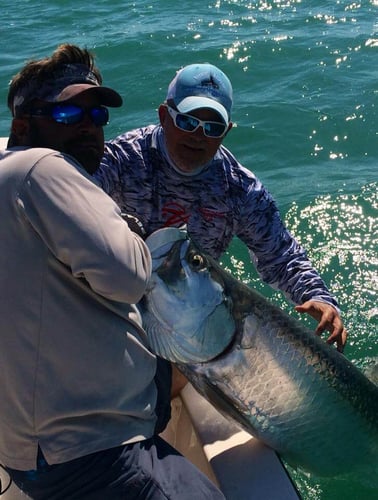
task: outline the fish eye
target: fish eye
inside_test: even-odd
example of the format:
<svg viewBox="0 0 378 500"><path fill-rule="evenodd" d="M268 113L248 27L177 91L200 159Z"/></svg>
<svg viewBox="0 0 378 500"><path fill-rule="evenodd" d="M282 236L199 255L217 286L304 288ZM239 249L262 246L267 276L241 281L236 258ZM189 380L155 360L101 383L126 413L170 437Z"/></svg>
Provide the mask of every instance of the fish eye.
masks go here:
<svg viewBox="0 0 378 500"><path fill-rule="evenodd" d="M200 270L206 267L206 260L201 254L194 252L193 252L188 255L188 262L192 268L196 270Z"/></svg>

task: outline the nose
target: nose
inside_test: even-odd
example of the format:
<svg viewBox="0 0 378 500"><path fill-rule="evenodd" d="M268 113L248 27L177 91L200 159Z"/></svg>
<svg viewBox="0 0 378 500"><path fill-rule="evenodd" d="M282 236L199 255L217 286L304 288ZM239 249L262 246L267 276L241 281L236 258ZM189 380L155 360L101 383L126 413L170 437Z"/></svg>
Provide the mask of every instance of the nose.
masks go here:
<svg viewBox="0 0 378 500"><path fill-rule="evenodd" d="M84 110L82 119L77 125L80 130L93 130L94 128L98 128L95 124L91 116L90 111L91 110Z"/></svg>
<svg viewBox="0 0 378 500"><path fill-rule="evenodd" d="M196 137L201 138L206 137L204 133L204 130L202 125L199 125L197 129L191 134L195 136Z"/></svg>

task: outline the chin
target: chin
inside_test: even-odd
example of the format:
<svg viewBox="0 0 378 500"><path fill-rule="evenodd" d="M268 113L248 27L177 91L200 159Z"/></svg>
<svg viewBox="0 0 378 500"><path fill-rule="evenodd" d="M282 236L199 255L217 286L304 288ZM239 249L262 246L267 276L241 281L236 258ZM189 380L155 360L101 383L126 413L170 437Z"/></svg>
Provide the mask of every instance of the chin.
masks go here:
<svg viewBox="0 0 378 500"><path fill-rule="evenodd" d="M75 157L80 164L86 171L88 173L91 175L95 173L98 169L100 165L100 160L101 160L98 156L86 155L85 157L81 157L77 155Z"/></svg>
<svg viewBox="0 0 378 500"><path fill-rule="evenodd" d="M97 171L99 167L99 163L95 165L82 165L88 174L92 175Z"/></svg>
<svg viewBox="0 0 378 500"><path fill-rule="evenodd" d="M199 169L203 167L208 162L204 161L193 161L193 158L187 158L189 159L175 161L175 164L180 170L188 172L194 171Z"/></svg>
<svg viewBox="0 0 378 500"><path fill-rule="evenodd" d="M93 175L98 169L100 165L100 160L97 160L92 162L88 162L88 160L82 163L82 165L88 174Z"/></svg>

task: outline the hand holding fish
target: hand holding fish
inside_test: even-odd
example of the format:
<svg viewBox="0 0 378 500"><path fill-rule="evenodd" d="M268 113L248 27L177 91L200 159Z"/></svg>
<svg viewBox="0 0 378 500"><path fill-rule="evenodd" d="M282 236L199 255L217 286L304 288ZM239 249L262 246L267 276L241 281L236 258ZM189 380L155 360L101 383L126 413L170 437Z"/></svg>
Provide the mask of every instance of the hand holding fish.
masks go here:
<svg viewBox="0 0 378 500"><path fill-rule="evenodd" d="M306 313L313 317L318 323L315 333L320 336L324 331L328 331L332 334L327 338L327 343L332 344L336 342L338 351L343 353L347 338L347 332L343 324L343 322L337 310L331 305L326 303L313 300L309 300L303 304L295 307L295 310L300 313Z"/></svg>

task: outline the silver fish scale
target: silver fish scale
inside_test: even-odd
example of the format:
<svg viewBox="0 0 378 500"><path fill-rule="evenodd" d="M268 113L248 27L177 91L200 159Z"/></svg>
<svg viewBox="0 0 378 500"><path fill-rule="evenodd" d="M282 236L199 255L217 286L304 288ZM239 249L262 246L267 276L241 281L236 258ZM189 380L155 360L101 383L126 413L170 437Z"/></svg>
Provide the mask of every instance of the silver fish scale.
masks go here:
<svg viewBox="0 0 378 500"><path fill-rule="evenodd" d="M363 375L340 354L288 317L281 315L267 301L265 313L261 318L250 313L241 324L238 338L230 350L211 362L187 366L178 365L196 388L226 416L231 417L247 431L274 449L289 462L321 475L337 475L368 464L377 463L377 440L378 436L377 415L374 411L374 399L368 400L368 394L376 398L378 391ZM335 360L340 364L335 367Z"/></svg>

